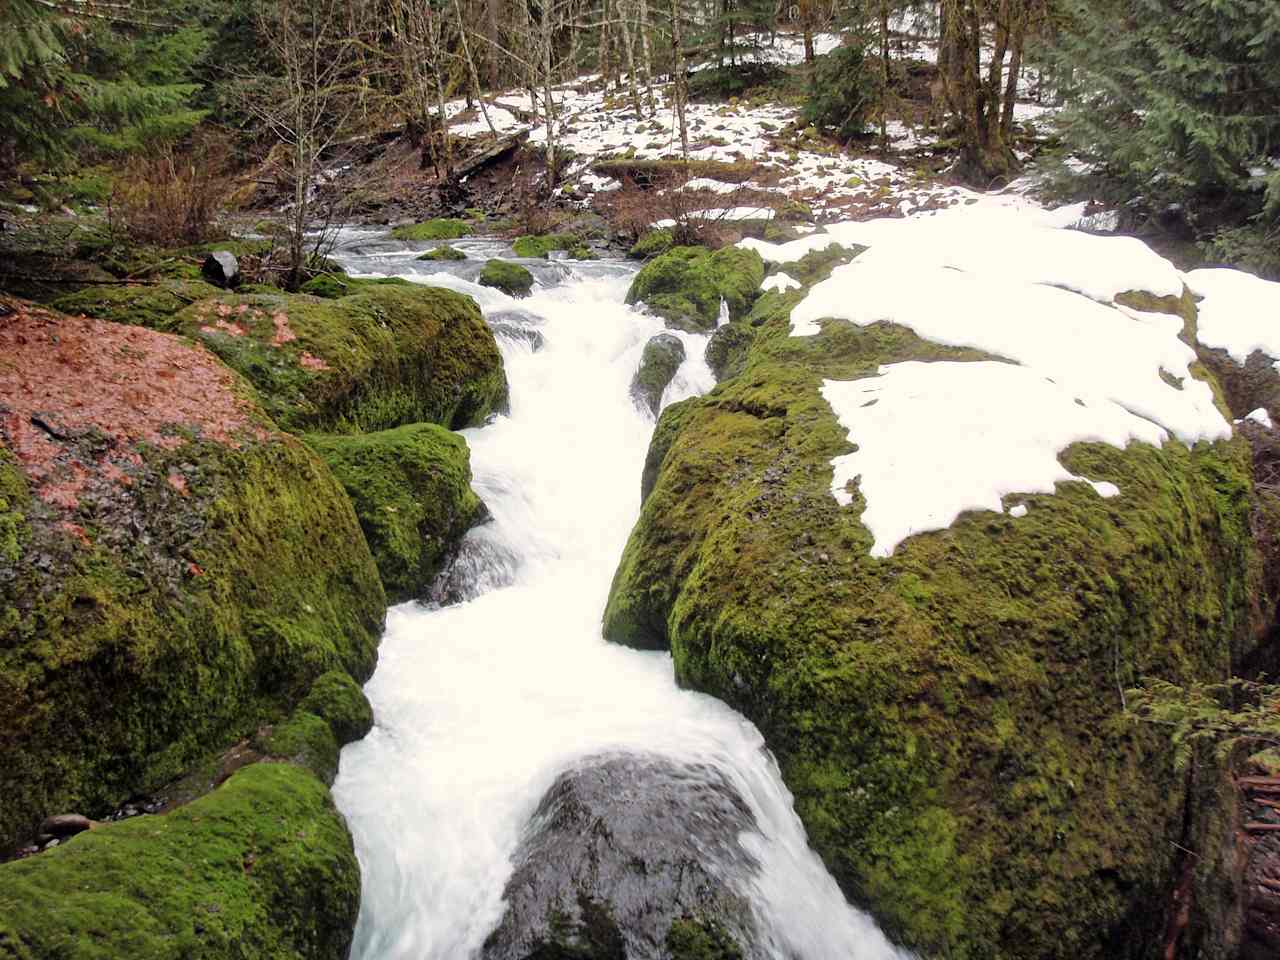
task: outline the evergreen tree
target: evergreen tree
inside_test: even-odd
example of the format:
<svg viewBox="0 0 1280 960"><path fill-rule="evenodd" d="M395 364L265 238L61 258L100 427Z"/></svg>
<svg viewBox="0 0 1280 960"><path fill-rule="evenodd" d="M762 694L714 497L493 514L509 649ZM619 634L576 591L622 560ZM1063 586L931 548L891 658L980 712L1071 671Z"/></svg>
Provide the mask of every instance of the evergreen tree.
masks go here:
<svg viewBox="0 0 1280 960"><path fill-rule="evenodd" d="M0 168L30 159L47 166L65 162L84 149L107 154L127 151L149 142L176 138L190 131L204 115L188 105L199 85L190 82L191 68L208 43L204 32L197 29L174 29L148 11L117 4L102 7L91 0L7 0L0 12Z"/></svg>
<svg viewBox="0 0 1280 960"><path fill-rule="evenodd" d="M1202 235L1280 206L1280 3L1263 0L1061 0L1064 17L1052 57L1069 103L1061 122L1061 132L1072 153L1088 165L1099 187L1117 200L1139 195L1148 213L1170 210Z"/></svg>

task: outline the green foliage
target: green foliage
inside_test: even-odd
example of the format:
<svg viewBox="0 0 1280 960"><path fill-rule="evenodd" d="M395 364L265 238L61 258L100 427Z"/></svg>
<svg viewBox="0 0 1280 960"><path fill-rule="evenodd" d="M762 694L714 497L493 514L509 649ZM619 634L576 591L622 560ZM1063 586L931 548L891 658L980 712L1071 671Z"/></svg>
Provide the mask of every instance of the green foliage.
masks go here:
<svg viewBox="0 0 1280 960"><path fill-rule="evenodd" d="M469 451L465 439L434 424L419 423L371 434L348 436L309 435L307 442L318 452L350 495L391 603L420 598L449 553L481 514L482 505L470 486Z"/></svg>
<svg viewBox="0 0 1280 960"><path fill-rule="evenodd" d="M1253 273L1265 279L1280 281L1280 222L1267 223L1264 217L1258 217L1245 224L1220 230L1208 241L1202 244L1203 253L1210 260L1227 264Z"/></svg>
<svg viewBox="0 0 1280 960"><path fill-rule="evenodd" d="M513 297L521 297L528 296L534 286L534 277L528 270L518 264L498 259L490 259L485 264L478 278L479 285L496 288Z"/></svg>
<svg viewBox="0 0 1280 960"><path fill-rule="evenodd" d="M1280 685L1233 677L1224 682L1178 684L1147 676L1141 686L1126 691L1131 720L1168 727L1168 735L1174 746L1175 767L1180 770L1190 761L1200 743L1216 744L1218 759L1225 761L1237 745L1244 743L1259 747L1280 748Z"/></svg>
<svg viewBox="0 0 1280 960"><path fill-rule="evenodd" d="M443 218L416 224L399 226L391 231L390 236L394 239L413 242L458 239L470 235L474 226L466 220Z"/></svg>
<svg viewBox="0 0 1280 960"><path fill-rule="evenodd" d="M199 85L190 82L190 68L203 53L208 36L197 28L175 29L145 21L131 23L123 16L97 16L68 5L45 4L34 0L9 0L0 14L0 144L11 143L19 157L50 164L65 162L77 151L87 149L116 154L161 141L171 141L190 132L205 114L188 106Z"/></svg>
<svg viewBox="0 0 1280 960"><path fill-rule="evenodd" d="M848 45L838 48L816 64L812 86L803 110L804 119L818 128L830 131L841 140L848 140L863 133L869 111L875 103L877 94L875 79L866 64L862 46Z"/></svg>
<svg viewBox="0 0 1280 960"><path fill-rule="evenodd" d="M1073 78L1066 90L1070 106L1059 118L1061 133L1073 155L1097 166L1087 185L1124 202L1139 196L1146 211L1159 211L1167 204L1181 204L1183 217L1203 234L1225 221L1238 223L1263 209L1267 181L1254 173L1270 170L1269 162L1280 157L1280 7L1269 0L1191 0L1178 6L1176 17L1162 0L1064 0L1062 10L1067 26L1049 57L1060 76Z"/></svg>
<svg viewBox="0 0 1280 960"><path fill-rule="evenodd" d="M165 815L136 817L86 832L41 855L0 865L0 958L8 960L98 960L109 957L163 960L197 956L211 960L257 957L285 960L346 960L359 905L360 877L351 839L324 786L307 771L287 763L258 763L241 770L215 791Z"/></svg>

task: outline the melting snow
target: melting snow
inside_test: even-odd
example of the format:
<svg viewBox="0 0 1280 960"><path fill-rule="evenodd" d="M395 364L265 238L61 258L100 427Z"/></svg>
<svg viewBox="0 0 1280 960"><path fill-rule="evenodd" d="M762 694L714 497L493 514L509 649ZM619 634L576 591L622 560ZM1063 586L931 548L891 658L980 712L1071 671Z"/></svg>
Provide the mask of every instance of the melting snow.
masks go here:
<svg viewBox="0 0 1280 960"><path fill-rule="evenodd" d="M800 288L802 285L798 280L785 273L778 273L765 278L761 285L761 290L783 292L787 290Z"/></svg>
<svg viewBox="0 0 1280 960"><path fill-rule="evenodd" d="M1074 442L1097 441L1123 447L1133 440L1162 445L1170 434L1187 443L1229 437L1231 428L1215 405L1210 387L1190 374L1196 353L1178 338L1179 318L1119 308L1107 302L1124 290L1144 290L1162 296L1181 292L1181 277L1172 266L1135 240L1097 237L1061 228L1078 218L1078 211L1037 211L1027 206L978 204L927 216L834 225L823 234L760 251L768 259L783 263L833 240L870 248L811 290L791 315L793 336L815 336L822 318L842 319L863 326L882 321L898 324L935 343L976 349L1011 362L904 362L881 367L878 376L849 382L827 381L822 391L858 450L834 460L833 494L842 505L852 501L845 484L857 476L867 505L861 520L875 535L874 556L888 556L907 535L949 526L965 509L1003 510L1002 497L1015 492L1052 493L1056 482L1086 479L1102 498L1120 494L1115 484L1073 476L1056 456Z"/></svg>
<svg viewBox="0 0 1280 960"><path fill-rule="evenodd" d="M1236 363L1245 363L1251 353L1257 350L1272 358L1280 358L1280 283L1263 280L1245 272L1224 268L1197 269L1186 274L1187 286L1204 298L1198 305L1198 340L1208 347L1225 349Z"/></svg>
<svg viewBox="0 0 1280 960"><path fill-rule="evenodd" d="M1265 408L1257 408L1246 415L1245 419L1255 422L1269 429L1273 429L1273 424L1270 416Z"/></svg>
<svg viewBox="0 0 1280 960"><path fill-rule="evenodd" d="M1096 441L1122 447L1135 440L1161 445L1166 435L1158 426L1107 401L1081 403L1073 392L1030 368L992 361L929 363L912 361L881 366L879 376L852 381L824 381L822 393L859 449L834 459L833 495L844 506L853 500L845 485L856 476L867 505L861 520L874 536L872 556L888 557L902 540L915 533L946 528L964 511L982 509L1003 512L1002 497L1015 493L1053 493L1058 482L1091 480L1071 473L1058 460L1059 452L1075 442ZM1115 485L1098 483L1095 488L1102 497L1119 493Z"/></svg>

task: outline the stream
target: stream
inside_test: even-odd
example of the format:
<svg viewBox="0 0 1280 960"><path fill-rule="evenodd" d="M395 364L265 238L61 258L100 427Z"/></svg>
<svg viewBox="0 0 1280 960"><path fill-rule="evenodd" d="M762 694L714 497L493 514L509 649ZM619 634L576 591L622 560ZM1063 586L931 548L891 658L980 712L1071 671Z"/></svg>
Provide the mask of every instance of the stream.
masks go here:
<svg viewBox="0 0 1280 960"><path fill-rule="evenodd" d="M521 261L539 280L532 296L518 301L473 282L486 256L511 256L509 247L492 241L454 241L472 259L446 263L416 261L417 251L371 231L346 231L334 256L352 273L402 276L471 294L497 329L511 389L510 412L482 428L463 431L472 451L473 484L494 518L468 535L452 575L462 602L437 608L411 603L390 610L376 671L366 688L377 722L367 738L344 749L334 795L352 830L363 874L363 900L352 956L356 960L457 960L475 956L504 914L503 893L522 834L541 798L559 775L588 757L636 753L713 766L742 796L759 827L735 838L759 866L727 880L748 901L762 939L760 955L803 960L900 957L868 916L850 906L808 843L775 763L754 725L716 699L676 687L670 655L629 650L603 641L600 624L610 582L639 509L639 477L654 420L632 403L628 388L647 339L663 330L662 322L622 303L636 264L620 261ZM663 403L709 390L714 381L702 357L707 337L679 333L688 355Z"/></svg>

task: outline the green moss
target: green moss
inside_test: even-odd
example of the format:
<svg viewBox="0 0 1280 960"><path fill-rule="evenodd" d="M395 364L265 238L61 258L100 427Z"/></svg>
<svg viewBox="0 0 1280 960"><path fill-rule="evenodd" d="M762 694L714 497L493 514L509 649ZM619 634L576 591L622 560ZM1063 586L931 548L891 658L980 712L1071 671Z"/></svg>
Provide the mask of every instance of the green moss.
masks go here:
<svg viewBox="0 0 1280 960"><path fill-rule="evenodd" d="M745 367L748 352L754 337L754 329L749 322L736 322L719 326L712 335L706 347L706 361L718 381L737 376Z"/></svg>
<svg viewBox="0 0 1280 960"><path fill-rule="evenodd" d="M681 918L672 923L666 938L665 944L671 960L742 960L742 951L729 934L714 921L689 918Z"/></svg>
<svg viewBox="0 0 1280 960"><path fill-rule="evenodd" d="M526 269L518 264L496 259L490 259L485 264L478 278L479 285L494 287L514 297L523 297L529 295L534 283L533 275Z"/></svg>
<svg viewBox="0 0 1280 960"><path fill-rule="evenodd" d="M348 276L344 273L324 272L310 279L299 288L300 293L327 299L337 299L362 292L373 287L386 286L411 286L409 281L400 277L372 278L356 278Z"/></svg>
<svg viewBox="0 0 1280 960"><path fill-rule="evenodd" d="M524 258L547 258L551 251L566 251L571 259L597 259L594 253L577 235L567 234L535 235L525 235L516 239L512 245L516 256Z"/></svg>
<svg viewBox="0 0 1280 960"><path fill-rule="evenodd" d="M675 245L672 231L668 229L654 229L648 231L640 237L632 247L629 253L631 258L643 260L665 253Z"/></svg>
<svg viewBox="0 0 1280 960"><path fill-rule="evenodd" d="M428 251L415 258L420 261L458 261L467 259L467 255L462 251L452 246L445 244Z"/></svg>
<svg viewBox="0 0 1280 960"><path fill-rule="evenodd" d="M1026 497L1031 512L1019 520L983 511L966 514L948 529L910 537L887 559L870 558L871 535L859 521L863 500L841 508L830 495L831 459L849 451L849 440L818 391L822 380L872 375L880 364L911 359L979 359L982 354L930 344L897 326L827 323L817 338L790 338L786 320L795 291L758 303L760 326L742 372L708 396L669 407L658 425L646 470L652 485L614 581L604 620L608 638L637 646L671 647L679 682L723 699L757 723L777 758L811 840L853 902L871 909L891 936L924 954L962 958L1137 957L1159 937L1163 916L1149 905L1166 902L1186 796L1161 737L1124 721L1118 689L1147 673L1177 679L1222 677L1252 642L1250 607L1259 565L1248 527L1249 455L1238 441L1187 447L1076 445L1062 455L1069 470L1119 484L1122 496L1103 501L1082 483L1062 483L1055 495Z"/></svg>
<svg viewBox="0 0 1280 960"><path fill-rule="evenodd" d="M507 386L498 347L476 304L468 297L439 288L405 284L366 286L358 294L331 301L303 295L225 295L192 306L178 316L183 331L198 339L252 383L269 415L286 430L346 432L383 429L416 422L433 422L456 428L482 423L491 411L505 403Z"/></svg>
<svg viewBox="0 0 1280 960"><path fill-rule="evenodd" d="M318 677L307 694L299 705L299 710L311 713L325 720L329 725L340 746L359 740L368 734L373 724L372 708L362 690L344 671L331 670Z"/></svg>
<svg viewBox="0 0 1280 960"><path fill-rule="evenodd" d="M60 297L51 304L55 309L71 315L85 315L114 322L142 326L165 332L175 332L179 327L176 315L191 304L218 295L218 289L203 281L165 280L159 282L134 285L108 285L91 287Z"/></svg>
<svg viewBox="0 0 1280 960"><path fill-rule="evenodd" d="M383 432L351 436L308 436L308 442L325 460L350 497L376 561L389 598L393 603L422 596L426 587L462 537L481 515L482 505L470 487L469 451L464 438L432 424L414 424Z"/></svg>
<svg viewBox="0 0 1280 960"><path fill-rule="evenodd" d="M466 220L442 218L411 225L406 225L394 228L390 233L391 237L398 240L415 242L426 241L459 239L471 235L474 226Z"/></svg>
<svg viewBox="0 0 1280 960"><path fill-rule="evenodd" d="M713 252L697 247L676 247L646 264L636 276L627 294L626 303L633 304L643 302L671 326L696 331L714 330L722 298L727 303L731 320L745 317L758 294L764 274L763 262L755 251L729 247Z"/></svg>
<svg viewBox="0 0 1280 960"><path fill-rule="evenodd" d="M264 439L246 438L237 447L185 441L170 449L142 448L128 485L103 481L73 516L84 536L66 528L63 513L28 495L8 496L8 526L17 514L18 564L0 566L0 798L0 850L15 843L52 811L79 810L98 817L132 794L147 793L180 775L192 762L285 713L327 671L340 670L363 680L373 669L386 604L382 588L350 503L321 461L297 440L273 432ZM13 465L0 465L5 491L15 488Z"/></svg>
<svg viewBox="0 0 1280 960"><path fill-rule="evenodd" d="M339 745L330 726L324 719L304 710L297 710L286 721L266 728L258 733L253 740L253 747L265 756L288 761L309 770L327 785L332 785L338 771Z"/></svg>
<svg viewBox="0 0 1280 960"><path fill-rule="evenodd" d="M101 960L124 956L140 960L175 960L185 957L223 958L270 957L286 960L344 960L349 949L360 895L359 869L345 825L321 783L305 771L287 764L261 763L240 770L218 790L168 814L135 818L89 831L40 856L0 865L0 956L6 960Z"/></svg>

